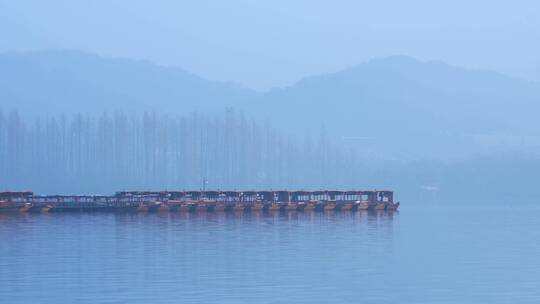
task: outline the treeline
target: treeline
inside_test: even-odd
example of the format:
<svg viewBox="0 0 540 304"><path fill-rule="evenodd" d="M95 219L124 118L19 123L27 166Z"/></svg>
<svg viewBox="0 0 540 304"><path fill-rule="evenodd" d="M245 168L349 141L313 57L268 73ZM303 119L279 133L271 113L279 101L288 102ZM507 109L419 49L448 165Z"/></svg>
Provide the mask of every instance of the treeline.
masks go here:
<svg viewBox="0 0 540 304"><path fill-rule="evenodd" d="M138 189L199 189L203 187L203 180L207 179L207 189L303 188L354 187L359 173L354 151L344 150L330 144L323 131L316 135L297 140L280 135L267 123L252 120L234 109L229 109L217 117L194 113L186 116L153 113L135 114L117 111L96 116L82 114L45 116L29 119L17 111L3 112L0 108L0 188L16 190L30 189L42 193L109 193L117 190Z"/></svg>

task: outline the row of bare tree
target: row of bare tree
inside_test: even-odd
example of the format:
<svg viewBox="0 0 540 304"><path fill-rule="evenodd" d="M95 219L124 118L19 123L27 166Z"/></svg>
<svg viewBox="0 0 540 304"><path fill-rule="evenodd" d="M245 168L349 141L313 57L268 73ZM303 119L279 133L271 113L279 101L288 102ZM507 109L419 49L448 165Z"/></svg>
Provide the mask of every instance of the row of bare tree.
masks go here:
<svg viewBox="0 0 540 304"><path fill-rule="evenodd" d="M30 189L44 193L60 192L107 193L118 190L135 189L200 189L206 179L208 189L307 188L327 188L353 184L358 172L358 167L353 151L343 151L329 144L323 131L314 138L293 139L279 134L267 123L262 123L247 118L240 112L228 108L222 116L214 117L195 113L184 116L151 113L137 114L121 112L107 113L97 116L80 114L70 115L57 115L34 118L25 118L15 110L8 113L0 111L0 188L17 190Z"/></svg>

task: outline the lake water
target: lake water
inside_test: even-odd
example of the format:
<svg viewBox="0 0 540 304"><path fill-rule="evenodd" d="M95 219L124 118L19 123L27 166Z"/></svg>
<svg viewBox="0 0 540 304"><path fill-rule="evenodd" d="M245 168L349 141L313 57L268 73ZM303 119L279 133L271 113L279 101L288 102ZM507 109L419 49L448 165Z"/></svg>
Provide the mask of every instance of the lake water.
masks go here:
<svg viewBox="0 0 540 304"><path fill-rule="evenodd" d="M0 214L0 303L313 303L540 303L540 203L468 203L462 202L432 203L404 202L399 213L390 214L340 213L300 213L280 215L248 214L145 214L81 213L10 215Z"/></svg>

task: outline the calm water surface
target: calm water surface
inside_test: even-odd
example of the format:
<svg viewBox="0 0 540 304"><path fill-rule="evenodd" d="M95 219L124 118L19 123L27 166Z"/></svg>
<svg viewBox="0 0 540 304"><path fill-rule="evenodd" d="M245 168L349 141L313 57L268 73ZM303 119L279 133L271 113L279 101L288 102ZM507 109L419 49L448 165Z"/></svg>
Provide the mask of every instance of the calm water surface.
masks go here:
<svg viewBox="0 0 540 304"><path fill-rule="evenodd" d="M270 215L244 214L96 214L0 215L0 303L286 303L540 303L540 204L523 204L518 208L507 204L427 203L408 202L402 205L402 211L393 214L325 213Z"/></svg>

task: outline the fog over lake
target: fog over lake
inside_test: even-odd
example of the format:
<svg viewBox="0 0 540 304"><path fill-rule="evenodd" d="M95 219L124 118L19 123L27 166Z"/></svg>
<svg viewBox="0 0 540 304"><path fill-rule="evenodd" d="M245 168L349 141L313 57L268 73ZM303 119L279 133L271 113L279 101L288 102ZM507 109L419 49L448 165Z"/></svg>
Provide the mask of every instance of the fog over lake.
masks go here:
<svg viewBox="0 0 540 304"><path fill-rule="evenodd" d="M0 303L522 303L540 303L539 216L540 206L540 3L534 0L500 1L352 1L246 1L132 1L0 0Z"/></svg>

